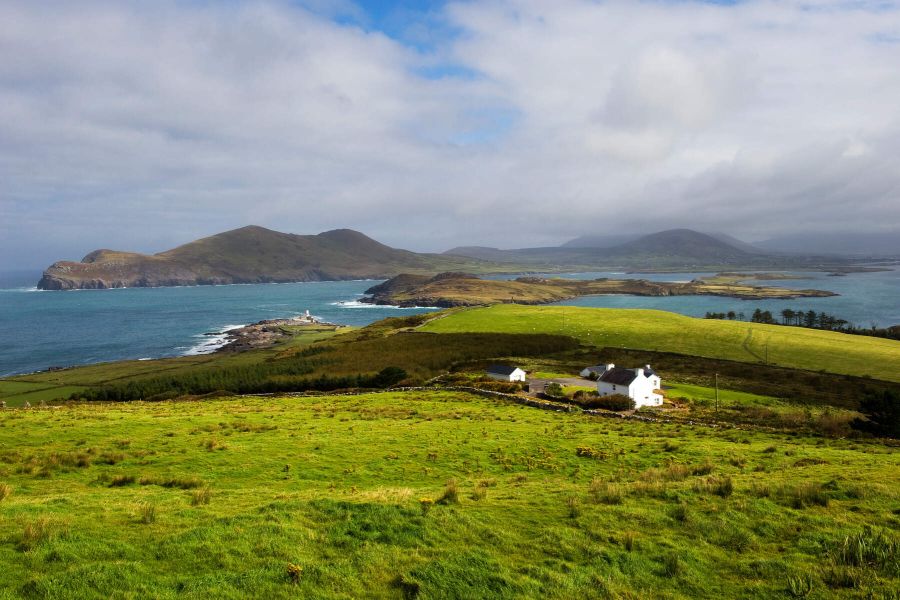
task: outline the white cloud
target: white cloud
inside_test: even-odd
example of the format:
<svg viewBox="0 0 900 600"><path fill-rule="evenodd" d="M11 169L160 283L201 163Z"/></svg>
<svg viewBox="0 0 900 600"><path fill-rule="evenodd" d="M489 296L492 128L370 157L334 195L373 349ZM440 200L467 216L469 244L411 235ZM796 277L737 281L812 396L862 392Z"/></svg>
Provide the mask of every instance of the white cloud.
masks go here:
<svg viewBox="0 0 900 600"><path fill-rule="evenodd" d="M732 6L677 2L494 0L452 3L445 7L439 32L456 31L423 53L381 33L352 25L366 20L356 4L312 1L304 8L275 2L226 3L34 2L10 0L0 5L0 268L77 256L99 245L154 250L227 228L254 222L287 231L314 232L331 227L352 226L394 245L435 250L464 242L507 246L551 244L587 231L611 231L625 222L645 231L672 226L694 226L756 237L793 229L900 228L900 71L900 13L894 3L748 1Z"/></svg>

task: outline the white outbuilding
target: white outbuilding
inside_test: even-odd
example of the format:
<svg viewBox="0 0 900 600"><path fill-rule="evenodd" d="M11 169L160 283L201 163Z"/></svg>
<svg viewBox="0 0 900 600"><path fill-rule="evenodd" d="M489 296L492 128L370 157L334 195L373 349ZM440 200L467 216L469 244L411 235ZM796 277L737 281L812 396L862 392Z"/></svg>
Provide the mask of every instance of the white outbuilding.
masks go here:
<svg viewBox="0 0 900 600"><path fill-rule="evenodd" d="M597 391L600 396L619 394L626 395L634 400L636 409L645 406L659 406L664 402L661 394L657 393L661 388L661 379L652 369L649 364L638 368L622 368L610 363L597 380Z"/></svg>
<svg viewBox="0 0 900 600"><path fill-rule="evenodd" d="M487 376L493 379L511 382L526 382L526 372L519 367L504 365L491 365L487 370Z"/></svg>

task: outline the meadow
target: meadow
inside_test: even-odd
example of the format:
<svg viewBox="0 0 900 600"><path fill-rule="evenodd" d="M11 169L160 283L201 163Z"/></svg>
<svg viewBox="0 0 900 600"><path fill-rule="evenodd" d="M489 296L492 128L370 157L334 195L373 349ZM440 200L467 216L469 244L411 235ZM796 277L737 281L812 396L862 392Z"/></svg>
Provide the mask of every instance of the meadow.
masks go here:
<svg viewBox="0 0 900 600"><path fill-rule="evenodd" d="M420 330L437 333L481 332L541 333L571 336L590 346L670 352L696 356L858 376L900 383L900 343L893 340L856 336L827 331L743 322L699 319L662 311L637 309L582 308L558 306L526 306L503 304L451 312L422 326Z"/></svg>
<svg viewBox="0 0 900 600"><path fill-rule="evenodd" d="M189 402L110 403L0 412L0 598L256 597L377 598L855 598L896 599L900 583L900 453L881 442L720 428L644 423L543 411L467 394L435 391L336 396L248 397Z"/></svg>

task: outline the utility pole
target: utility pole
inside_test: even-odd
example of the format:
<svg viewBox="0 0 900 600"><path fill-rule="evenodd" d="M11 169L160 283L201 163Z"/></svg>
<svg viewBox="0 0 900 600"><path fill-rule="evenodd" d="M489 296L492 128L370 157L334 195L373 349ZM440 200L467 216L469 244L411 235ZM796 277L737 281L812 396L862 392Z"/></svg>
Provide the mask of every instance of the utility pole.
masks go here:
<svg viewBox="0 0 900 600"><path fill-rule="evenodd" d="M715 411L717 414L718 410L719 400L718 377L718 373L715 373Z"/></svg>

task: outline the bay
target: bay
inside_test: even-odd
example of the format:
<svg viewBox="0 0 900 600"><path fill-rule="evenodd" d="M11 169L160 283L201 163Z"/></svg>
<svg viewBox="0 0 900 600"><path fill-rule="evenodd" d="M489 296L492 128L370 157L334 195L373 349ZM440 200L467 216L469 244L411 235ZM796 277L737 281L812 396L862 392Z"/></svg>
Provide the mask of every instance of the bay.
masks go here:
<svg viewBox="0 0 900 600"><path fill-rule="evenodd" d="M33 287L41 273L24 271L0 274L0 376L31 372L54 366L67 366L117 360L167 357L213 351L223 341L223 330L265 319L289 318L308 311L325 321L360 326L388 317L426 312L434 309L407 309L359 304L358 299L375 281L315 282L303 283L42 292ZM900 324L900 271L849 274L843 277L830 277L823 273L790 273L795 279L761 282L766 285L832 290L842 295L834 297L760 301L704 296L641 297L626 296L588 296L557 303L571 306L648 308L666 310L692 316L702 316L707 312L743 312L747 317L757 308L772 311L777 317L782 309L823 311L861 326ZM565 278L642 278L657 281L688 281L711 273L629 274L614 271L565 274Z"/></svg>

